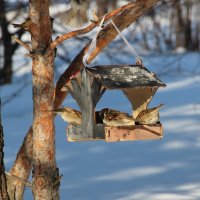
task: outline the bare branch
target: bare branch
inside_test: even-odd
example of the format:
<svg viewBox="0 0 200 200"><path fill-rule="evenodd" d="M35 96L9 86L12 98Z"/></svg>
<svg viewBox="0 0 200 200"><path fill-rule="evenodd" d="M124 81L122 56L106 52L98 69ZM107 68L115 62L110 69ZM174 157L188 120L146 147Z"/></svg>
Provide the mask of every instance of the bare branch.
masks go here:
<svg viewBox="0 0 200 200"><path fill-rule="evenodd" d="M51 51L57 47L58 45L64 41L73 37L75 37L79 35L85 34L89 32L94 29L97 25L97 24L93 22L94 23L92 23L88 26L85 28L73 31L65 34L59 37L58 37L52 42L47 50L47 51ZM114 16L115 16L121 12L127 9L132 8L136 6L136 3L130 3L117 9L107 14L106 13L105 20L106 21L113 17Z"/></svg>
<svg viewBox="0 0 200 200"><path fill-rule="evenodd" d="M26 180L19 177L8 172L6 172L6 174L8 181L9 181L13 180L11 181L17 180L23 183L24 185L25 183L25 186L32 188L32 183Z"/></svg>
<svg viewBox="0 0 200 200"><path fill-rule="evenodd" d="M30 46L25 43L14 36L12 36L12 39L16 41L15 42L21 45L29 51L33 50L32 49Z"/></svg>

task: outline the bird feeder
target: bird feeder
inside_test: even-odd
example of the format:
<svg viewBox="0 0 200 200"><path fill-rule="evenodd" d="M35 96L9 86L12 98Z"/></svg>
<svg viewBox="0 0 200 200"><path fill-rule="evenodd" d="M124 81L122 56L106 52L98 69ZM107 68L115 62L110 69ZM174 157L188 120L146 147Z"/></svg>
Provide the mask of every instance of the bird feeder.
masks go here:
<svg viewBox="0 0 200 200"><path fill-rule="evenodd" d="M98 102L106 90L112 90L114 89L121 90L128 99L132 106L132 113L134 118L143 110L147 109L149 103L159 87L165 87L166 85L151 72L141 65L101 65L90 68L84 68L75 78L71 79L67 86L73 98L75 99L81 110L82 116L82 124L80 125L69 124L67 128L67 137L68 141L100 140L105 140L108 142L121 141L136 140L159 139L163 137L163 131L162 124L158 123L153 125L142 125L138 124L134 125L117 127L107 126L97 117L98 112L95 112L95 108Z"/></svg>

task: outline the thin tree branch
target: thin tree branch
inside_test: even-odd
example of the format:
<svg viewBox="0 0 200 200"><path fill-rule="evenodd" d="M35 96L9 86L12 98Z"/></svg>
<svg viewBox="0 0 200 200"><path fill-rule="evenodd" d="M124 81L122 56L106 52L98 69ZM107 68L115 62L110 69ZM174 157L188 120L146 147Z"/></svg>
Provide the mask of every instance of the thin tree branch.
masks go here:
<svg viewBox="0 0 200 200"><path fill-rule="evenodd" d="M32 188L32 183L29 181L23 179L8 172L6 172L6 175L8 180L12 179L12 181L17 180L25 184L25 186Z"/></svg>
<svg viewBox="0 0 200 200"><path fill-rule="evenodd" d="M52 42L47 50L48 51L55 49L58 45L66 40L79 35L85 34L89 32L94 29L97 25L97 24L93 22L94 23L92 23L88 26L85 28L77 30L70 32L58 37ZM105 21L106 21L113 17L114 16L115 16L121 12L127 9L132 8L136 6L136 3L130 3L128 4L123 6L107 14L106 14L104 22Z"/></svg>
<svg viewBox="0 0 200 200"><path fill-rule="evenodd" d="M12 36L12 39L16 41L15 42L21 45L29 51L33 50L32 49L31 47L19 39L14 36Z"/></svg>

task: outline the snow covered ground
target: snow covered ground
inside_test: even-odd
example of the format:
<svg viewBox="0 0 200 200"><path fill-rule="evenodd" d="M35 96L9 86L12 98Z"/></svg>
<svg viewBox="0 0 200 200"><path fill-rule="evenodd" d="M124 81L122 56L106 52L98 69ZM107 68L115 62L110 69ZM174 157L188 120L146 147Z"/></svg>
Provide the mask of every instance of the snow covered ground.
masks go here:
<svg viewBox="0 0 200 200"><path fill-rule="evenodd" d="M66 142L65 129L66 124L58 116L55 121L56 131L56 150L58 166L63 177L61 183L61 199L82 200L142 200L146 199L151 200L200 200L200 156L199 158L200 144L200 77L199 73L186 77L179 76L175 79L168 76L160 77L166 82L167 87L158 91L150 105L155 106L162 102L166 105L161 111L161 120L164 126L164 138L161 140L125 142L116 143L94 142L86 142L70 143ZM30 74L22 74L15 77L15 80L27 80L27 86L11 101L3 106L3 120L5 139L5 162L7 170L11 167L26 132L31 124L32 118L32 98L31 79ZM105 107L116 108L127 112L131 112L129 103L125 98L122 93L115 91L108 91L103 97L98 105L98 109ZM17 91L21 82L19 83L1 87L0 91L3 102L10 93ZM72 99L68 97L63 105L77 107ZM30 190L26 189L26 199L32 199ZM194 54L190 54L191 58L190 62L192 66ZM147 61L146 67L150 66Z"/></svg>

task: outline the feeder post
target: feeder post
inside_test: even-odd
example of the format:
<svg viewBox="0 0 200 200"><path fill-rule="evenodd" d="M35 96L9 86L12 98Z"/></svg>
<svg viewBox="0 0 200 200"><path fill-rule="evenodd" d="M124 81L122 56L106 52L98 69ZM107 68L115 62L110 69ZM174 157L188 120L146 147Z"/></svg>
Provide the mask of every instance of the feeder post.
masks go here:
<svg viewBox="0 0 200 200"><path fill-rule="evenodd" d="M94 125L95 123L94 118L95 120L94 112L95 114L94 110L95 106L92 97L92 93L90 81L90 77L85 68L82 70L81 77L81 94L82 102L81 100L82 121L82 125L81 123L82 129L82 133L84 136L84 138L91 138L91 140L94 136Z"/></svg>
<svg viewBox="0 0 200 200"><path fill-rule="evenodd" d="M83 140L86 139L94 139L97 137L98 133L98 127L96 127L95 114L95 109L96 105L102 96L106 89L101 87L103 86L88 72L87 68L85 68L81 70L80 76L72 79L71 82L72 87L68 87L69 90L74 99L75 99L81 110L82 116L82 121L81 126L82 134L79 138ZM67 132L70 133L70 130ZM80 81L77 80L79 79Z"/></svg>

